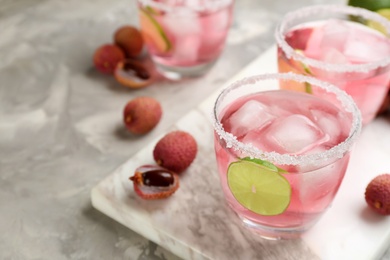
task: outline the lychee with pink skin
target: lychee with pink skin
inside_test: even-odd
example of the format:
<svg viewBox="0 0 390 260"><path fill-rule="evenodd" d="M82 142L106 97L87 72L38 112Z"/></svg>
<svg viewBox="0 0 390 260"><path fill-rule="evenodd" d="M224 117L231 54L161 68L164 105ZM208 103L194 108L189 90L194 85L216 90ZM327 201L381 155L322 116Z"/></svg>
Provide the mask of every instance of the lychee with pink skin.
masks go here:
<svg viewBox="0 0 390 260"><path fill-rule="evenodd" d="M97 70L103 73L108 74L113 74L118 63L124 60L125 59L125 55L122 49L115 45L109 44L105 44L97 49L94 54L93 58L93 62Z"/></svg>
<svg viewBox="0 0 390 260"><path fill-rule="evenodd" d="M191 165L195 158L198 150L197 143L193 136L187 132L178 130L169 133L159 140L154 149L153 153L154 159L158 165L177 173L181 173Z"/></svg>
<svg viewBox="0 0 390 260"><path fill-rule="evenodd" d="M114 36L114 40L115 44L119 46L125 53L128 58L134 58L141 54L143 49L144 41L143 43L143 38L141 32L136 28L130 25L126 25L121 27L115 32Z"/></svg>
<svg viewBox="0 0 390 260"><path fill-rule="evenodd" d="M370 208L371 208L376 212L382 215L390 215L390 174L383 174L376 177L370 182L366 188L365 195L365 199Z"/></svg>
<svg viewBox="0 0 390 260"><path fill-rule="evenodd" d="M159 122L162 116L162 110L161 106L159 102L153 98L149 97L137 97L127 103L124 109L123 114L123 120L127 130L134 134L144 134L152 130Z"/></svg>

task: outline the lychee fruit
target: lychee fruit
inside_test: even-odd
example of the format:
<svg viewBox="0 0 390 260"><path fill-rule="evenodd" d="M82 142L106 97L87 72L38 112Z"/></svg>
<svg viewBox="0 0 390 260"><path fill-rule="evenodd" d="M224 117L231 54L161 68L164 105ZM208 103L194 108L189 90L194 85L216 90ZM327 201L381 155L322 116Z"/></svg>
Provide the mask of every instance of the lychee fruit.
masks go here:
<svg viewBox="0 0 390 260"><path fill-rule="evenodd" d="M366 188L365 195L365 199L370 208L371 208L376 212L383 215L390 215L390 174L383 174L376 177L370 182Z"/></svg>
<svg viewBox="0 0 390 260"><path fill-rule="evenodd" d="M127 59L118 63L114 74L117 81L124 86L131 88L141 88L147 86L153 82L153 78L149 72L143 64L139 62L134 60Z"/></svg>
<svg viewBox="0 0 390 260"><path fill-rule="evenodd" d="M144 199L150 200L155 199L161 199L166 198L172 195L179 187L179 179L177 174L162 167L153 165L144 165L137 168L133 176L129 178L133 182L134 190L138 196Z"/></svg>
<svg viewBox="0 0 390 260"><path fill-rule="evenodd" d="M122 48L124 51L127 57L132 58L136 57L142 52L144 43L143 40L142 36L139 30L132 26L130 26L126 25L128 26L123 26L118 29L115 33L114 36L114 40L115 44Z"/></svg>
<svg viewBox="0 0 390 260"><path fill-rule="evenodd" d="M93 62L97 70L103 73L108 74L112 74L117 66L118 63L125 59L125 55L123 51L118 46L110 44L106 44L104 45L99 47L95 52L93 58Z"/></svg>
<svg viewBox="0 0 390 260"><path fill-rule="evenodd" d="M124 109L123 116L123 120L127 130L134 134L144 134L152 130L159 122L162 116L162 110L161 106L159 102L153 98L149 97L137 97L127 103Z"/></svg>
<svg viewBox="0 0 390 260"><path fill-rule="evenodd" d="M177 130L179 131L174 131L167 134L157 142L153 152L154 160L161 166L177 173L183 172L192 163L196 156L197 152L197 145L196 141L191 134L183 131Z"/></svg>

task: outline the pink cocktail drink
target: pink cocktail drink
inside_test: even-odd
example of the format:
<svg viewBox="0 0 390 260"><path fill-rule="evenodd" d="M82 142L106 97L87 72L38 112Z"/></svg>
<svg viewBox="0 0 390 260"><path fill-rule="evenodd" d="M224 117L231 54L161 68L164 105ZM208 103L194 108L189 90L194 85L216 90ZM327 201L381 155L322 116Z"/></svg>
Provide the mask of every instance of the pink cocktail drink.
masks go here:
<svg viewBox="0 0 390 260"><path fill-rule="evenodd" d="M390 23L378 15L369 11L353 7L337 6L316 6L303 9L287 14L276 32L276 36L278 44L278 62L279 72L293 72L313 76L317 78L334 84L351 95L357 104L362 114L364 124L369 123L375 116L387 93L390 79L390 40L388 36L390 32ZM353 14L357 20L374 21L381 24L383 32L380 32L361 23L355 22L350 19ZM310 87L302 85L287 86L295 90L310 92Z"/></svg>
<svg viewBox="0 0 390 260"><path fill-rule="evenodd" d="M227 35L231 22L232 16L233 0L201 1L194 1L186 0L182 1L154 0L138 0L141 31L151 56L163 74L169 77L198 76L202 74L206 71L213 65L220 55L224 47ZM172 75L176 73L180 75Z"/></svg>
<svg viewBox="0 0 390 260"><path fill-rule="evenodd" d="M342 181L348 165L350 148L361 127L360 115L354 102L344 92L325 84L326 90L320 87L319 81L310 81L313 93L311 94L287 90L271 90L270 85L275 86L280 78L283 84L309 83L308 78L290 74L272 74L251 78L234 84L222 93L218 99L215 108L215 116L217 121L215 135L215 149L222 189L229 205L237 213L247 226L256 230L265 237L281 238L295 236L313 225L332 202ZM244 172L247 165L255 167L251 161L259 159L278 167L278 173L265 171L269 174L285 180L281 183L291 189L287 195L276 186L271 189L271 195L267 194L258 198L257 195L263 192L254 177L252 185L245 192L245 186L240 183L240 191L235 190L235 182L241 182L240 178L253 178ZM279 203L281 195L288 197L287 205L281 212L273 211L273 203ZM242 172L234 173L230 168L238 162L244 165ZM266 185L272 185L273 178L265 180ZM267 211L255 204L265 204L264 208L271 207ZM246 192L245 199L239 198ZM244 200L252 200L248 205Z"/></svg>

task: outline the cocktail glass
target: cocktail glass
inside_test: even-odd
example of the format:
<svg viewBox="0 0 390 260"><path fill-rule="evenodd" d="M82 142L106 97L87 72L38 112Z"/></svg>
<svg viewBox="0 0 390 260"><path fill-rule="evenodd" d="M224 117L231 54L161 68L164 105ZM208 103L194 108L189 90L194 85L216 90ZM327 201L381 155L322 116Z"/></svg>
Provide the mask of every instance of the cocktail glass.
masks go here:
<svg viewBox="0 0 390 260"><path fill-rule="evenodd" d="M349 6L329 5L318 5L304 8L288 13L278 27L275 34L278 47L278 62L279 72L293 72L313 76L319 79L330 82L342 89L352 96L361 111L364 125L373 120L387 93L390 79L390 22L385 18L368 10ZM310 87L303 85L293 85L296 90L310 92ZM281 86L285 88L292 86Z"/></svg>
<svg viewBox="0 0 390 260"><path fill-rule="evenodd" d="M139 14L141 30L144 39L148 50L159 71L168 78L173 79L200 76L207 72L215 63L223 50L232 18L233 0L138 0Z"/></svg>
<svg viewBox="0 0 390 260"><path fill-rule="evenodd" d="M261 236L275 239L296 237L313 225L331 204L340 186L347 168L352 147L362 127L360 112L351 97L335 86L311 77L290 73L279 73L254 76L237 81L222 91L215 102L214 111L215 135L215 150L221 184L226 201L247 227L258 232ZM279 89L279 82L284 85L311 84L312 94L295 91Z"/></svg>

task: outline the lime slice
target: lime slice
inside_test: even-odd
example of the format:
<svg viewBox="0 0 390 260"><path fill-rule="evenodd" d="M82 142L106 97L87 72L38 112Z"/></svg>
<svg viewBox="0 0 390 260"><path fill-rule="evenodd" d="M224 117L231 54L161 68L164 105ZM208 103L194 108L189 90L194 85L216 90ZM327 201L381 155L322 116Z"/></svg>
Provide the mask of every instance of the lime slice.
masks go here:
<svg viewBox="0 0 390 260"><path fill-rule="evenodd" d="M310 68L305 64L306 63L300 62L301 66L302 66L304 71L306 75L314 76L315 75L311 72ZM310 83L306 82L304 83L305 87L305 92L311 94L313 93L312 87ZM296 52L302 55L304 55L302 51L303 50L295 49Z"/></svg>
<svg viewBox="0 0 390 260"><path fill-rule="evenodd" d="M140 24L142 29L142 33L146 42L154 46L157 51L161 53L167 52L173 47L167 36L161 25L155 19L152 14L156 12L148 12L149 9L143 10L145 9L140 9Z"/></svg>
<svg viewBox="0 0 390 260"><path fill-rule="evenodd" d="M234 162L229 165L228 172L228 185L233 195L241 205L251 211L261 215L270 216L281 214L286 210L290 202L291 196L291 187L287 179L277 172L254 162L245 160Z"/></svg>
<svg viewBox="0 0 390 260"><path fill-rule="evenodd" d="M367 22L367 26L368 26L381 32L386 35L387 33L385 28L379 23L375 21L370 20L368 21ZM381 15L390 20L390 8L384 8L386 9L381 9L376 12Z"/></svg>
<svg viewBox="0 0 390 260"><path fill-rule="evenodd" d="M383 16L389 20L390 20L390 8L383 8L385 9L381 9L377 11L377 13Z"/></svg>
<svg viewBox="0 0 390 260"><path fill-rule="evenodd" d="M163 13L157 9L150 6L146 6L145 9L146 12L153 15L160 15Z"/></svg>
<svg viewBox="0 0 390 260"><path fill-rule="evenodd" d="M259 164L268 168L271 170L281 173L288 173L287 171L283 169L278 167L271 163L267 161L266 161L256 158L244 157L246 158L242 158L242 160L251 161L255 163Z"/></svg>
<svg viewBox="0 0 390 260"><path fill-rule="evenodd" d="M348 3L348 5L353 6L364 8L373 11L377 11L377 10L390 7L390 0L349 0Z"/></svg>

